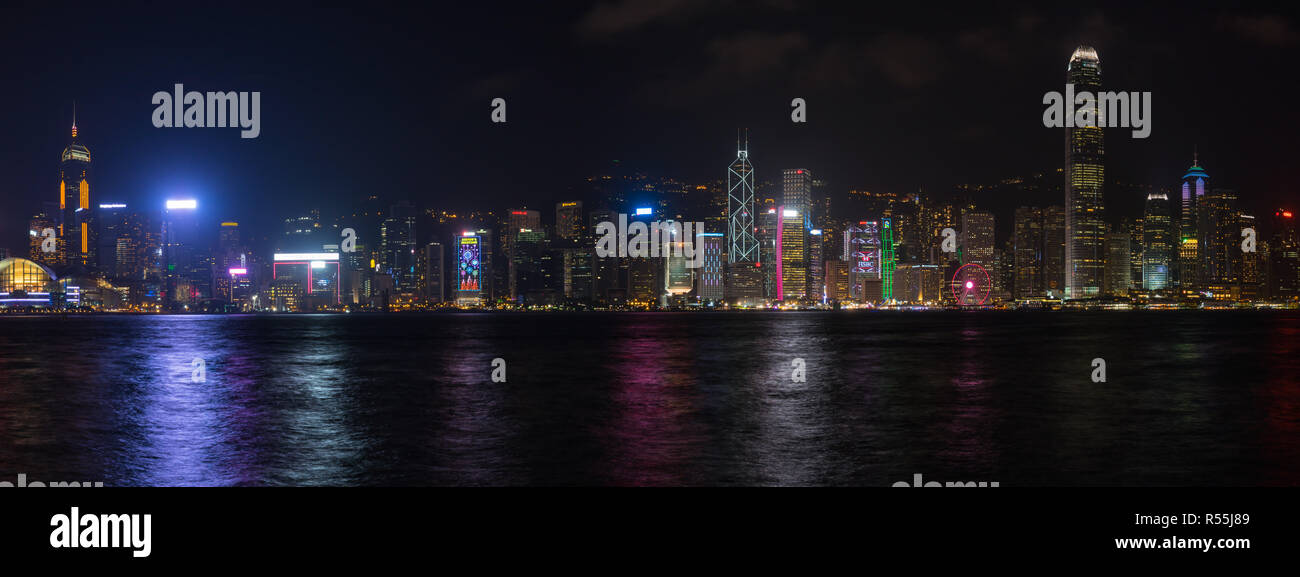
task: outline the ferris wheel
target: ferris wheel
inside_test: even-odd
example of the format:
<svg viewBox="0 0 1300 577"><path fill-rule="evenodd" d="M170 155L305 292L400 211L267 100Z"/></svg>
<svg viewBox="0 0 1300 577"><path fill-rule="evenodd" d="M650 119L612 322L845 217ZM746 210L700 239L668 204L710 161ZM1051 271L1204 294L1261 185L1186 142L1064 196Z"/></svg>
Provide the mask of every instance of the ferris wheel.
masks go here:
<svg viewBox="0 0 1300 577"><path fill-rule="evenodd" d="M992 289L992 282L987 270L978 264L972 263L967 263L958 268L953 275L951 286L953 296L958 305L965 306L981 306L987 304L990 300Z"/></svg>

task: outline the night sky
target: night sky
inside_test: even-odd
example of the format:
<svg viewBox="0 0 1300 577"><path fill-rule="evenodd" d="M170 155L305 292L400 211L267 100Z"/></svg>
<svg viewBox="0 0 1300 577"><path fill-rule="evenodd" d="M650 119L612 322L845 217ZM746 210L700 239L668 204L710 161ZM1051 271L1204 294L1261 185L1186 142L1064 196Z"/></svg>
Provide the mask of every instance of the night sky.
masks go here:
<svg viewBox="0 0 1300 577"><path fill-rule="evenodd" d="M57 193L58 156L68 142L74 99L82 142L93 154L92 201L157 206L168 196L195 196L211 219L235 219L272 233L275 220L313 206L333 214L370 193L427 207L500 209L520 205L544 208L617 160L629 168L701 182L722 178L733 157L736 128L746 127L758 180L777 179L780 168L806 167L829 182L830 189L944 193L960 183L983 183L1062 167L1063 132L1042 127L1043 93L1064 88L1067 61L1076 44L1093 44L1100 55L1106 90L1153 91L1153 136L1133 141L1123 129L1106 133L1108 180L1175 186L1197 147L1214 185L1238 189L1244 207L1261 213L1281 204L1298 205L1293 167L1300 158L1296 100L1300 27L1294 14L1239 9L1228 3L1157 6L1085 3L1017 9L972 2L955 9L911 2L903 9L856 3L617 0L592 3L473 3L421 8L372 3L325 6L222 2L196 10L173 3L33 3L7 7L0 38L0 245L24 252L26 220ZM150 96L179 82L192 91L261 91L261 138L241 140L237 129L154 129ZM1106 201L1116 215L1140 211L1142 199L1110 193ZM808 124L790 123L790 99L808 101ZM508 123L490 123L492 98L507 99ZM1034 204L1062 204L1055 196Z"/></svg>

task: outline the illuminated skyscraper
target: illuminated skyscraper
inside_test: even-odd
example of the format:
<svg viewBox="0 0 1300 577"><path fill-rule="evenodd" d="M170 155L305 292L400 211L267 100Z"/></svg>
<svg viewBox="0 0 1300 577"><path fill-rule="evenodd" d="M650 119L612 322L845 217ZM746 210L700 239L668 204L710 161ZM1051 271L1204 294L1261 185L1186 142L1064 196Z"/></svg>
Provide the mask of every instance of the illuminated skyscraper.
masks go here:
<svg viewBox="0 0 1300 577"><path fill-rule="evenodd" d="M881 261L882 267L882 300L887 301L893 300L894 271L896 267L895 240L891 218L884 218L881 222L880 233L881 237L880 244L882 251Z"/></svg>
<svg viewBox="0 0 1300 577"><path fill-rule="evenodd" d="M59 187L60 216L58 222L58 236L63 239L64 261L71 266L91 267L97 265L96 256L97 251L93 213L90 201L91 156L87 148L78 142L78 131L74 111L71 133L72 140L62 153L59 174Z"/></svg>
<svg viewBox="0 0 1300 577"><path fill-rule="evenodd" d="M808 298L818 301L823 301L825 294L825 250L826 238L821 229L809 230L807 237L808 267Z"/></svg>
<svg viewBox="0 0 1300 577"><path fill-rule="evenodd" d="M854 225L849 225L844 233L843 250L842 259L849 263L847 274L848 287L847 298L862 302L873 302L883 298L883 288L879 288L883 280L882 256L880 223L876 221L861 221Z"/></svg>
<svg viewBox="0 0 1300 577"><path fill-rule="evenodd" d="M1065 208L1059 205L1045 207L1043 214L1043 290L1048 298L1062 298L1065 284L1066 223Z"/></svg>
<svg viewBox="0 0 1300 577"><path fill-rule="evenodd" d="M1275 212L1273 222L1274 237L1269 244L1269 269L1268 273L1269 297L1277 299L1293 299L1300 295L1300 241L1297 237L1295 217L1293 211L1279 207Z"/></svg>
<svg viewBox="0 0 1300 577"><path fill-rule="evenodd" d="M1178 245L1178 284L1183 291L1196 291L1203 287L1203 250L1200 230L1202 226L1200 214L1204 197L1208 187L1209 176L1199 164L1198 158L1195 154L1193 164L1182 177L1181 196L1181 208Z"/></svg>
<svg viewBox="0 0 1300 577"><path fill-rule="evenodd" d="M1104 183L1104 143L1099 114L1094 101L1092 112L1093 126L1066 128L1065 190L1066 209L1065 298L1085 298L1099 296L1103 281L1105 228L1103 191ZM1067 82L1074 85L1075 94L1086 91L1096 94L1101 91L1101 72L1098 55L1092 47L1080 46L1073 53L1067 69ZM1067 114L1073 113L1071 104L1067 109Z"/></svg>
<svg viewBox="0 0 1300 577"><path fill-rule="evenodd" d="M580 201L558 202L556 208L556 236L563 240L577 240L581 238L583 230L583 222L582 218L583 206Z"/></svg>
<svg viewBox="0 0 1300 577"><path fill-rule="evenodd" d="M811 228L811 210L813 203L813 187L814 181L811 171L804 169L784 169L782 176L782 203L786 210L795 210L803 217L805 229Z"/></svg>
<svg viewBox="0 0 1300 577"><path fill-rule="evenodd" d="M696 295L700 301L705 303L720 302L724 299L724 276L723 271L725 238L722 233L705 232L698 235L701 246L696 248L703 254L696 258L701 258L701 266L696 277Z"/></svg>
<svg viewBox="0 0 1300 577"><path fill-rule="evenodd" d="M1218 296L1225 294L1238 284L1242 251L1240 245L1241 241L1240 214L1237 208L1237 196L1234 190L1214 188L1203 197L1198 214L1201 224L1199 234L1201 241L1203 283Z"/></svg>
<svg viewBox="0 0 1300 577"><path fill-rule="evenodd" d="M382 272L390 274L396 289L400 293L408 293L413 294L418 291L416 264L416 214L414 206L406 201L393 206L380 228L381 266Z"/></svg>
<svg viewBox="0 0 1300 577"><path fill-rule="evenodd" d="M737 159L728 168L728 239L729 243L728 256L728 263L757 263L759 259L759 249L755 234L756 222L753 168L749 161L746 138L743 148L738 141Z"/></svg>
<svg viewBox="0 0 1300 577"><path fill-rule="evenodd" d="M804 217L801 211L778 206L778 224L776 258L778 262L777 283L777 300L797 300L807 296L808 282L808 261L806 233Z"/></svg>
<svg viewBox="0 0 1300 577"><path fill-rule="evenodd" d="M445 289L445 252L442 242L430 242L424 249L422 257L422 272L421 277L424 297L428 303L443 303L447 298L447 293Z"/></svg>
<svg viewBox="0 0 1300 577"><path fill-rule="evenodd" d="M1151 193L1147 197L1143 223L1142 252L1142 288L1148 292L1169 289L1170 280L1169 276L1173 253L1175 234L1169 207L1168 195L1163 193Z"/></svg>
<svg viewBox="0 0 1300 577"><path fill-rule="evenodd" d="M483 288L481 283L483 268L483 257L481 237L473 232L466 232L456 240L457 266L454 293L458 305L465 306L479 306L483 301Z"/></svg>
<svg viewBox="0 0 1300 577"><path fill-rule="evenodd" d="M987 269L992 269L994 264L995 231L994 226L994 214L987 212L965 211L962 216L961 244L962 250L962 262L978 264Z"/></svg>
<svg viewBox="0 0 1300 577"><path fill-rule="evenodd" d="M1043 295L1042 275L1043 259L1043 235L1042 210L1030 207L1021 207L1016 209L1014 217L1013 253L1012 257L1014 281L1014 298L1023 299Z"/></svg>
<svg viewBox="0 0 1300 577"><path fill-rule="evenodd" d="M1123 228L1117 228L1106 234L1106 257L1104 281L1104 293L1109 296L1127 296L1131 283L1131 264L1130 243L1131 239L1129 231Z"/></svg>
<svg viewBox="0 0 1300 577"><path fill-rule="evenodd" d="M110 276L116 275L117 267L117 254L116 247L118 239L129 234L133 215L128 211L126 203L102 203L97 206L96 225L97 230L93 232L97 243L97 265L98 270Z"/></svg>
<svg viewBox="0 0 1300 577"><path fill-rule="evenodd" d="M1256 250L1250 252L1242 251L1240 255L1241 263L1238 276L1240 291L1239 295L1242 299L1251 300L1259 299L1262 289L1261 283L1263 278L1263 254L1267 249L1267 242L1258 241ZM1259 229L1256 219L1253 215L1241 213L1239 217L1239 226L1241 230L1252 229L1257 231L1257 239Z"/></svg>
<svg viewBox="0 0 1300 577"><path fill-rule="evenodd" d="M759 247L759 267L755 269L761 275L762 283L762 298L769 300L777 299L780 269L780 260L777 250L779 243L780 221L780 213L775 205L769 205L766 200L760 208L757 222L756 237ZM733 270L748 270L748 266L734 265Z"/></svg>
<svg viewBox="0 0 1300 577"><path fill-rule="evenodd" d="M64 259L66 252L63 247L64 241L63 237L57 235L59 227L57 218L48 215L43 212L32 217L29 222L29 256L30 260L52 268L66 264ZM45 234L47 230L54 232L53 251L44 251L45 246L48 242Z"/></svg>

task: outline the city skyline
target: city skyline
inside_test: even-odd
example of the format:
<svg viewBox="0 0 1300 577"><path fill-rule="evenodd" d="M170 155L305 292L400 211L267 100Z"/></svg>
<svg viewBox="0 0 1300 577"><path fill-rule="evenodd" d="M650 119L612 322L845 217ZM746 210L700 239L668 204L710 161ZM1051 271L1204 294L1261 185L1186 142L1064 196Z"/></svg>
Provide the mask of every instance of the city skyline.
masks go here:
<svg viewBox="0 0 1300 577"><path fill-rule="evenodd" d="M917 192L903 195L853 190L838 195L806 168L782 168L780 184L755 179L745 134L724 182L694 184L633 174L589 178L589 189L549 211L486 208L463 214L370 196L360 207L331 221L313 207L284 218L282 232L262 235L233 219L204 213L199 198L167 199L161 212L96 198L90 150L81 143L75 122L60 160L58 197L30 219L28 257L46 268L44 273L27 264L6 268L0 300L11 306L41 305L30 296L49 295L49 305L115 310L208 311L277 311L426 308L452 302L459 306L631 306L635 307L816 305L987 305L1136 296L1142 299L1287 300L1300 295L1299 263L1290 208L1277 208L1270 227L1238 206L1236 190L1214 187L1196 152L1183 178L1177 228L1167 214L1168 195L1149 186L1142 218L1104 219L1101 128L1067 129L1062 206L1021 206L1015 209L1011 235L998 236L998 215L967 194L947 201ZM628 219L700 220L698 231L727 240L721 291L706 288L708 275L650 258L608 258L592 250L593 232L617 214L623 229ZM1099 91L1098 77L1075 77L1079 70L1096 75L1099 61L1094 48L1080 45L1070 58L1071 80ZM679 252L707 244L699 237L675 244ZM729 256L746 242L756 242L749 257ZM60 279L58 288L38 287L41 277ZM1081 293L1069 293L1076 276L1085 282ZM454 284L444 263L458 262ZM1081 272L1080 255L1090 262L1091 272ZM952 286L951 300L942 288L945 277ZM217 243L210 238L212 225L219 223Z"/></svg>
<svg viewBox="0 0 1300 577"><path fill-rule="evenodd" d="M267 206L245 218L246 226L267 227L308 200L326 212L347 209L354 198L380 192L396 200L466 210L459 199L484 197L501 206L561 202L586 176L603 172L617 160L646 172L696 182L716 178L717 150L729 144L737 127L749 129L761 179L777 180L774 170L805 165L837 189L947 194L962 183L992 183L1059 167L1059 134L1038 124L1041 94L1061 87L1062 54L1088 43L1105 56L1108 88L1154 91L1154 133L1145 141L1114 137L1108 144L1107 173L1113 180L1159 186L1193 148L1260 213L1279 205L1290 179L1285 167L1298 153L1283 129L1297 114L1282 102L1296 80L1267 72L1297 49L1294 20L1288 15L1224 10L1168 13L1154 8L1072 7L1051 15L1027 9L1000 14L965 9L939 16L903 11L887 21L849 30L837 21L864 21L854 9L809 10L764 4L734 21L734 31L711 29L724 12L708 2L636 16L637 1L515 12L542 25L532 30L465 7L446 16L464 24L460 34L434 39L384 13L367 15L353 41L327 27L331 14L301 26L323 39L311 59L271 32L292 18L289 9L270 9L238 38L201 23L180 33L167 26L127 44L105 42L143 26L131 9L86 8L86 16L106 23L72 36L48 34L56 19L42 18L41 7L23 7L33 25L5 38L47 59L8 62L9 76L25 78L25 91L2 96L6 109L31 111L10 119L0 146L0 212L34 214L52 183L49 149L62 149L76 100L83 141L103 159L97 178L102 196L138 206L188 192L229 213L254 201ZM224 130L168 130L151 126L149 95L179 83L196 90L261 90L266 120L260 138L243 140ZM383 58L358 43L396 25L394 37L413 49ZM661 31L702 32L703 48L672 48L657 39ZM1144 197L1109 197L1113 214L1141 215ZM439 74L399 84L417 54L433 57L421 66ZM499 95L510 104L510 122L490 124L488 102ZM20 242L25 227L8 219L0 223L0 247ZM524 54L494 45L493 40L523 32L518 40L542 48ZM806 126L789 123L789 101L805 97L810 108ZM661 79L660 98L616 86L639 86L642 73ZM670 56L651 60L635 56L647 41ZM1208 72L1217 80L1186 91L1182 81ZM190 41L212 47L179 55L169 48ZM421 174L440 174L433 186L421 182ZM519 170L493 168L504 157Z"/></svg>

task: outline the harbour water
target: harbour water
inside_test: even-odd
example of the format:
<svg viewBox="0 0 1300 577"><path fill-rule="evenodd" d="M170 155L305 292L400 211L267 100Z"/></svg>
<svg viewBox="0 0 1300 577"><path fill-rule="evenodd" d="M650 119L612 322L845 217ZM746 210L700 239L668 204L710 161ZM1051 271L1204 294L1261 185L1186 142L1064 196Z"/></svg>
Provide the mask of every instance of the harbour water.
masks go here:
<svg viewBox="0 0 1300 577"><path fill-rule="evenodd" d="M356 315L202 316L89 315L0 317L0 480L101 481L108 485L891 485L920 475L936 481L997 481L1001 486L1154 485L1300 485L1300 313L1292 311L839 312L636 313L491 313ZM493 382L493 358L505 361L505 382ZM1106 381L1094 382L1094 359L1105 360ZM806 380L793 379L800 358Z"/></svg>

